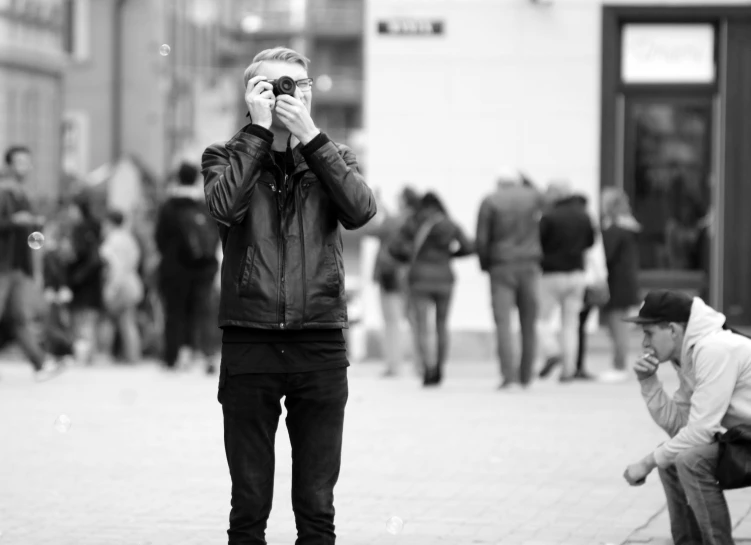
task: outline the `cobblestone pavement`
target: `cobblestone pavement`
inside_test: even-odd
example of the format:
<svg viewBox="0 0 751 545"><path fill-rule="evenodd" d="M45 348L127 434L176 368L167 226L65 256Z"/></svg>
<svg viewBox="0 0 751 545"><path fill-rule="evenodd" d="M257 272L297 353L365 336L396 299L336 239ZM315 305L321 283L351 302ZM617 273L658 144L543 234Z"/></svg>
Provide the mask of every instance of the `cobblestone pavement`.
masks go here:
<svg viewBox="0 0 751 545"><path fill-rule="evenodd" d="M350 389L342 473L336 493L338 543L345 545L512 544L620 545L631 538L646 542L666 536L648 524L659 519L665 498L655 473L642 488L629 488L622 479L623 470L665 438L647 415L635 381L621 385L537 383L530 391L499 392L494 362L450 364L445 385L438 390L424 391L413 376L382 380L378 364L354 364L350 369ZM221 412L216 399L216 379L196 372L168 375L152 364L75 368L50 383L34 384L28 365L1 362L0 373L0 545L204 545L225 543L230 484L223 451ZM277 437L276 495L267 537L271 545L293 545L295 533L290 501L290 464L288 436L281 429ZM751 504L748 494L737 493L733 501L734 518L740 520ZM404 520L403 531L396 536L386 532L386 521L394 515ZM73 422L67 434L58 432L52 424L63 413ZM604 368L606 363L602 357L593 366Z"/></svg>

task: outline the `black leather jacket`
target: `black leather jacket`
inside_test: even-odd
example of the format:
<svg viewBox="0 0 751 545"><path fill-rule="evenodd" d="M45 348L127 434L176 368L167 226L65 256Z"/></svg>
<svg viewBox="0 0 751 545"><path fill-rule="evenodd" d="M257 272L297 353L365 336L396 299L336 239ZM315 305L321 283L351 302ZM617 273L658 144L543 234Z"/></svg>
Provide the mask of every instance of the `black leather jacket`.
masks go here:
<svg viewBox="0 0 751 545"><path fill-rule="evenodd" d="M206 201L210 212L220 225L224 255L221 273L221 295L218 325L266 329L338 329L348 327L340 224L347 229L356 229L366 224L376 213L375 198L360 173L354 153L345 146L335 144L322 133L305 146L297 145L293 151L295 168L287 181L287 199L283 202L284 172L274 164L270 151L273 134L260 126L248 125L226 143L214 144L205 150L202 161Z"/></svg>

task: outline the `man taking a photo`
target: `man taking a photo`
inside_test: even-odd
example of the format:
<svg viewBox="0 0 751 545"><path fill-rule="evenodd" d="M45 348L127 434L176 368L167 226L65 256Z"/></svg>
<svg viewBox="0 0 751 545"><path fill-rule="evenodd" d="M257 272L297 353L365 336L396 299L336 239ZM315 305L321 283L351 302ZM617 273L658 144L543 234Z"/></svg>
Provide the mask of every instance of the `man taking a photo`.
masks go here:
<svg viewBox="0 0 751 545"><path fill-rule="evenodd" d="M342 329L348 327L340 226L352 230L363 226L377 213L374 195L365 183L352 150L331 141L311 120L312 81L307 74L308 59L291 49L277 48L259 52L245 72L245 100L251 121L227 142L213 145L204 152L202 163L206 200L211 216L220 224L223 252L219 325L224 331L218 398L223 407L225 447L232 482L229 545L265 544L265 527L272 505L275 456L274 448L281 398L285 396L286 422L292 449L292 503L298 531L297 545L331 545L335 544L333 492L340 470L344 413L348 394L347 357Z"/></svg>

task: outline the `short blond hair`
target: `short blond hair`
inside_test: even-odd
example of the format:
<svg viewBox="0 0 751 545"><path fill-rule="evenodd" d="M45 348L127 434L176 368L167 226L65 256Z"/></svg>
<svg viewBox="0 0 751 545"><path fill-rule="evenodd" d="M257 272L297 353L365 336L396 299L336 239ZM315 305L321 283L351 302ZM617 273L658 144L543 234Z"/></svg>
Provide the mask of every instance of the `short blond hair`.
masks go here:
<svg viewBox="0 0 751 545"><path fill-rule="evenodd" d="M264 50L260 52L256 55L251 63L246 69L244 73L244 85L247 86L248 82L256 75L261 64L266 61L270 61L292 63L298 64L303 67L307 71L310 60L296 51L289 48L281 46Z"/></svg>

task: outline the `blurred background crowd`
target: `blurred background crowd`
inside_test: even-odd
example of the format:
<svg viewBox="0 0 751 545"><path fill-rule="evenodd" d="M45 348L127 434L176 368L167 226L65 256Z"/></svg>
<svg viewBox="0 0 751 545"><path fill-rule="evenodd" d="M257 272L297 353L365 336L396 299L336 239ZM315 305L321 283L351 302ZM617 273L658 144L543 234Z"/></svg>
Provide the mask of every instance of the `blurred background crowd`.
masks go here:
<svg viewBox="0 0 751 545"><path fill-rule="evenodd" d="M314 121L333 139L353 148L369 183L380 195L380 214L366 229L343 233L352 326L347 336L352 360L385 359L389 375L398 361L415 352L414 361L441 362L447 357L451 331L451 358L500 359L504 385L528 381L536 358L544 375L560 367L562 378L586 378L586 335L601 329L614 337L614 375L603 380L620 379L630 335L617 318L649 288L674 287L702 295L736 326L751 325L751 253L743 233L751 227L745 208L751 200L751 157L734 143L747 140L751 119L751 28L747 22L751 7L746 0L604 3L599 0L485 0L432 3L421 0L0 0L0 149L6 151L3 179L21 182L30 201L22 239L38 231L44 237L27 264L14 262L36 281L46 306L62 305L77 356L86 360L160 358L169 369L195 362L212 373L221 335L212 324L221 255L210 231L196 230L199 257L186 258L178 234L201 222L202 182L198 167L205 146L230 138L245 122L241 74L255 53L270 46L287 45L311 58ZM514 282L529 277L518 270L499 271L486 237L502 228L487 218L510 213L494 202L510 191L533 207L513 210L521 221L539 222L539 285L533 298ZM582 278L552 279L556 252L580 254ZM558 238L573 213L585 217L593 242L583 247L578 236ZM422 265L403 248L430 224ZM413 342L388 342L407 327L414 331ZM519 350L502 352L510 337L522 332ZM388 261L398 262L401 276L382 275ZM426 382L441 381L438 363ZM19 334L5 325L3 343ZM532 328L544 337L530 341Z"/></svg>

